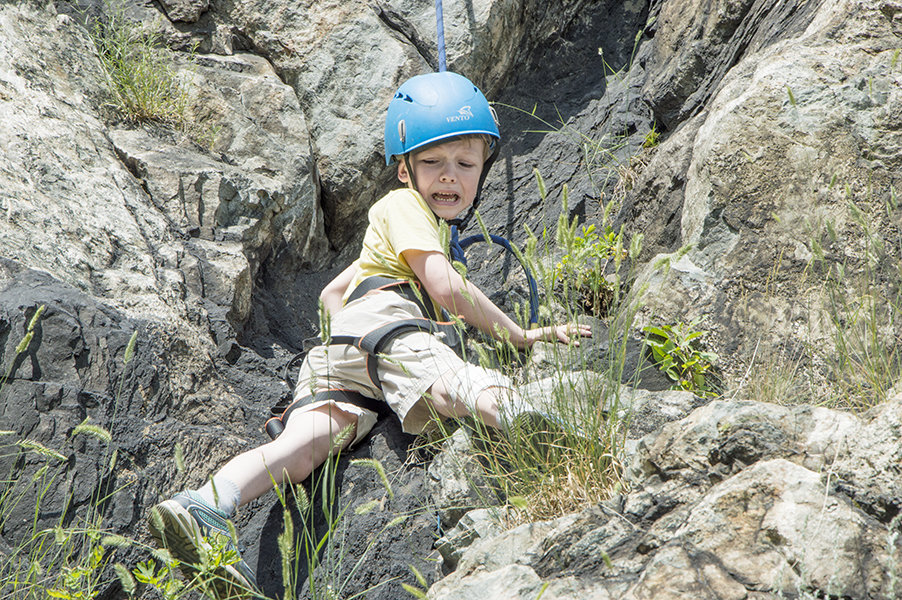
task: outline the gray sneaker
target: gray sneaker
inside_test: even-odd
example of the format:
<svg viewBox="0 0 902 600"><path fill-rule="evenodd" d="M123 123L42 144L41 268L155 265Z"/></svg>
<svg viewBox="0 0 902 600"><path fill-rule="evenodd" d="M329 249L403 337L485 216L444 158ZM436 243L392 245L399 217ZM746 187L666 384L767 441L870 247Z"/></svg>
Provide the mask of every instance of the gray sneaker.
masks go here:
<svg viewBox="0 0 902 600"><path fill-rule="evenodd" d="M215 578L211 581L216 597L224 599L258 595L259 589L253 573L238 551L228 526L228 516L221 511L208 505L191 491L183 491L170 499L153 506L149 520L149 531L162 547L167 548L186 568L195 570L202 561L201 555L212 549L211 541L225 542L224 551L229 554L234 553L234 557L214 570Z"/></svg>

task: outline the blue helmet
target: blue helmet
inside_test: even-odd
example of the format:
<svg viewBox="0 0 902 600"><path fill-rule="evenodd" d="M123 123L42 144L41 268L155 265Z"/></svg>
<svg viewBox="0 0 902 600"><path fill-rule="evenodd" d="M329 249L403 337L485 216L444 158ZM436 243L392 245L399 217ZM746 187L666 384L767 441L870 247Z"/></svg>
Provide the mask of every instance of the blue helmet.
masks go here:
<svg viewBox="0 0 902 600"><path fill-rule="evenodd" d="M483 134L499 141L500 136L494 113L482 92L467 78L453 72L443 71L413 77L401 85L388 106L386 118L384 140L386 164L391 164L394 158L451 137L470 134ZM497 142L492 150L497 150Z"/></svg>

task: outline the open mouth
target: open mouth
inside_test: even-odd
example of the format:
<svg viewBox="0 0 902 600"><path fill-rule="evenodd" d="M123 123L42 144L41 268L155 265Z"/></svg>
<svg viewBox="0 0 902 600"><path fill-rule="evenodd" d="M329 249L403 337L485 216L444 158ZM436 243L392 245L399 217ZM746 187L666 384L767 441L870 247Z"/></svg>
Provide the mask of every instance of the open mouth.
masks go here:
<svg viewBox="0 0 902 600"><path fill-rule="evenodd" d="M439 204L454 204L459 200L459 196L457 194L447 193L436 193L432 195L432 199Z"/></svg>

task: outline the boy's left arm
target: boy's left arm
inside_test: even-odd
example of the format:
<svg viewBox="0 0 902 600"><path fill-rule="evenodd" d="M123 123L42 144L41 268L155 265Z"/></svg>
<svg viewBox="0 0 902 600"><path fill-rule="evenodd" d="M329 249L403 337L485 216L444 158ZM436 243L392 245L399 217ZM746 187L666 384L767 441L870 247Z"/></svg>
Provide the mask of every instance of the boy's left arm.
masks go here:
<svg viewBox="0 0 902 600"><path fill-rule="evenodd" d="M537 329L525 329L517 324L488 298L475 284L464 279L442 253L410 250L403 253L405 259L432 298L450 312L461 316L463 320L495 338L500 339L509 336L510 341L519 348L531 347L536 341L559 341L563 343L577 342L578 337L587 337L591 335L590 326L574 323L550 326Z"/></svg>

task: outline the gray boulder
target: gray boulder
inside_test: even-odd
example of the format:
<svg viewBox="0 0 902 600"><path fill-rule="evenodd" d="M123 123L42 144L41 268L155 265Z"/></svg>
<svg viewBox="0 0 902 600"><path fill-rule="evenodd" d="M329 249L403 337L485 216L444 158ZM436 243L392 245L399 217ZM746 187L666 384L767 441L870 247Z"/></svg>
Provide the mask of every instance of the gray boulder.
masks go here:
<svg viewBox="0 0 902 600"><path fill-rule="evenodd" d="M462 553L457 570L431 588L428 597L438 599L462 598L480 588L499 590L499 598L534 598L541 589L555 599L600 598L764 598L823 594L854 598L887 598L895 595L895 567L902 556L902 546L894 532L897 520L882 508L900 499L875 498L868 504L860 503L869 485L864 477L845 482L840 469L867 454L856 441L899 448L899 430L885 428L884 421L898 414L902 396L897 396L874 415L861 419L827 409L788 408L758 403L713 402L643 438L627 473L629 491L584 512L478 539ZM865 475L884 477L894 470L890 460Z"/></svg>

